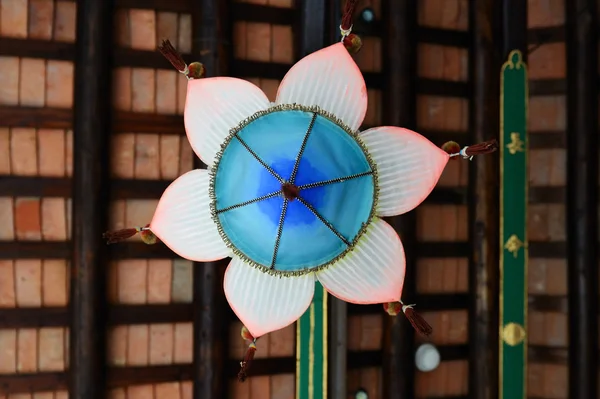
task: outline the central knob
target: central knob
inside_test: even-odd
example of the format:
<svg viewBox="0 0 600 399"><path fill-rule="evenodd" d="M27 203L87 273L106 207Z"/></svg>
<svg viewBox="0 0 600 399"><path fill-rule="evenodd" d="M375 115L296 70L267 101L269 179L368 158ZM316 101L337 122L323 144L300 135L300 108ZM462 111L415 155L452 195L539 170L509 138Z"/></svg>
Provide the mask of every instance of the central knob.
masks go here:
<svg viewBox="0 0 600 399"><path fill-rule="evenodd" d="M296 186L293 184L289 183L285 183L283 184L282 185L282 190L284 197L290 201L291 201L295 200L299 195L300 189Z"/></svg>

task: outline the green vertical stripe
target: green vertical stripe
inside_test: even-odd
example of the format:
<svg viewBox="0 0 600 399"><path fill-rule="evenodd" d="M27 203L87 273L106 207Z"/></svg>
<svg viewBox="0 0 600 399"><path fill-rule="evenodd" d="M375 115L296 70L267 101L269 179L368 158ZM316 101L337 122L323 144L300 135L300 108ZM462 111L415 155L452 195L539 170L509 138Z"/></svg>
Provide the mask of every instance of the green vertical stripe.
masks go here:
<svg viewBox="0 0 600 399"><path fill-rule="evenodd" d="M316 283L315 294L310 307L301 318L297 322L297 372L296 385L297 399L326 399L327 367L327 345L326 334L327 322L326 305L327 297L326 292L320 283Z"/></svg>
<svg viewBox="0 0 600 399"><path fill-rule="evenodd" d="M501 212L500 216L501 242L500 270L501 274L500 291L500 399L526 399L527 361L526 357L527 303L527 203L528 199L527 160L528 146L527 123L527 110L528 94L526 65L522 61L522 54L518 51L512 51L502 69L501 82L501 136L500 140L501 158Z"/></svg>

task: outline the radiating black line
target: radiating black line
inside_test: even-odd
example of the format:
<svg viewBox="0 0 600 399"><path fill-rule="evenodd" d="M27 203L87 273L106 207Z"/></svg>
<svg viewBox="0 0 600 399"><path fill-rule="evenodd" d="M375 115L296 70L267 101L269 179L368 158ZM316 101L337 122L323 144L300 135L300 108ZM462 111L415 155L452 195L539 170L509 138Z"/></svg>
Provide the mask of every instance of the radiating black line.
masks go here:
<svg viewBox="0 0 600 399"><path fill-rule="evenodd" d="M338 178L332 179L318 182L306 184L298 187L299 190L307 189L324 186L326 185L345 182L346 181L358 178L365 176L372 175L374 171L369 171Z"/></svg>
<svg viewBox="0 0 600 399"><path fill-rule="evenodd" d="M306 147L308 139L313 128L317 117L317 113L313 113L313 115L309 125L305 134L298 154L296 158L294 166L289 181L290 184L294 184L297 173L299 168L299 164L303 155L303 153Z"/></svg>
<svg viewBox="0 0 600 399"><path fill-rule="evenodd" d="M311 205L301 197L297 197L298 202L299 201L306 207L324 224L342 241L348 246L351 246L351 243L330 223Z"/></svg>
<svg viewBox="0 0 600 399"><path fill-rule="evenodd" d="M246 206L254 203L268 199L273 198L281 194L283 194L283 190L278 190L278 191L267 194L257 198L240 203L226 207L222 209L216 211L217 213L218 214L223 213L228 211Z"/></svg>
<svg viewBox="0 0 600 399"><path fill-rule="evenodd" d="M267 164L254 152L242 138L240 138L238 134L235 134L235 137L244 147L266 170L282 184L286 183L285 182L284 179L280 176Z"/></svg>
<svg viewBox="0 0 600 399"><path fill-rule="evenodd" d="M274 249L271 266L271 269L274 269L277 257L278 252L283 229L284 221L287 211L289 200L285 197L284 201L279 221L278 230L276 239Z"/></svg>

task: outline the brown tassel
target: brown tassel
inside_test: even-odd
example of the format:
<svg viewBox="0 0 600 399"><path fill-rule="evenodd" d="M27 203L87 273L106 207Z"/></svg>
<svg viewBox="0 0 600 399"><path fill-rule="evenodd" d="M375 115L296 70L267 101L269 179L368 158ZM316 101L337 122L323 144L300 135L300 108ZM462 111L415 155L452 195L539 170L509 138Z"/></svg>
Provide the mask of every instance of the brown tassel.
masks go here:
<svg viewBox="0 0 600 399"><path fill-rule="evenodd" d="M430 336L432 332L432 327L424 320L422 316L417 313L413 308L414 305L406 305L402 304L402 310L408 320L416 331L426 336Z"/></svg>
<svg viewBox="0 0 600 399"><path fill-rule="evenodd" d="M467 156L482 155L492 153L498 150L498 143L496 139L493 139L488 141L481 143L469 146L465 148L465 153Z"/></svg>
<svg viewBox="0 0 600 399"><path fill-rule="evenodd" d="M496 139L494 139L481 143L464 147L461 150L459 144L453 141L449 141L443 144L441 148L450 155L451 159L460 156L465 159L470 159L476 155L482 155L491 153L495 152L498 148L498 143Z"/></svg>
<svg viewBox="0 0 600 399"><path fill-rule="evenodd" d="M240 362L241 369L238 374L238 380L243 383L247 378L247 374L250 367L256 351L256 345L253 341L249 346L242 362Z"/></svg>
<svg viewBox="0 0 600 399"><path fill-rule="evenodd" d="M127 228L123 229L114 231L108 231L103 234L103 238L107 240L107 244L112 244L116 243L121 242L133 236L142 230L139 228Z"/></svg>
<svg viewBox="0 0 600 399"><path fill-rule="evenodd" d="M341 23L340 28L345 31L350 30L352 26L353 17L358 0L347 0L345 4L344 10Z"/></svg>
<svg viewBox="0 0 600 399"><path fill-rule="evenodd" d="M161 45L158 46L158 49L161 53L178 71L187 75L188 68L180 53L173 47L169 40L163 40Z"/></svg>

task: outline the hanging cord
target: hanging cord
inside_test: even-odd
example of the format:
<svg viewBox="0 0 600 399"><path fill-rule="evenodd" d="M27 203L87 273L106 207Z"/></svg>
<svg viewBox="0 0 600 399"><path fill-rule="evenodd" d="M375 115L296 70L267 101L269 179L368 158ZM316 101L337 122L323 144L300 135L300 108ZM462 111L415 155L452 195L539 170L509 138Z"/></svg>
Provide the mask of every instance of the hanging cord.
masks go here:
<svg viewBox="0 0 600 399"><path fill-rule="evenodd" d="M492 139L481 143L469 146L466 146L461 149L459 144L453 141L449 141L443 144L441 148L448 153L451 158L461 157L464 159L472 160L473 156L478 155L482 155L492 153L498 150L498 143L496 139Z"/></svg>
<svg viewBox="0 0 600 399"><path fill-rule="evenodd" d="M349 52L352 54L355 54L359 52L362 46L362 41L358 35L352 33L353 23L352 23L354 14L358 0L347 0L345 4L344 10L340 26L341 41Z"/></svg>
<svg viewBox="0 0 600 399"><path fill-rule="evenodd" d="M134 236L139 233L142 240L145 244L152 245L157 243L158 239L154 233L150 229L149 224L144 227L127 228L113 231L108 231L103 234L103 238L107 240L107 244L112 244L122 242L129 238Z"/></svg>
<svg viewBox="0 0 600 399"><path fill-rule="evenodd" d="M432 328L425 320L421 315L417 313L414 309L415 304L405 305L401 300L398 302L392 302L383 304L384 310L391 316L395 316L402 312L413 327L416 331L423 335L428 336L432 335Z"/></svg>
<svg viewBox="0 0 600 399"><path fill-rule="evenodd" d="M161 53L172 65L176 69L185 76L188 80L204 78L205 74L205 69L202 63L198 62L194 62L189 65L186 64L182 56L172 45L169 40L163 40L158 49Z"/></svg>
<svg viewBox="0 0 600 399"><path fill-rule="evenodd" d="M257 349L256 346L257 338L254 338L247 328L244 325L241 330L241 335L244 340L249 343L248 348L243 359L240 363L241 368L238 374L238 381L243 382L248 378L248 371L254 358Z"/></svg>

